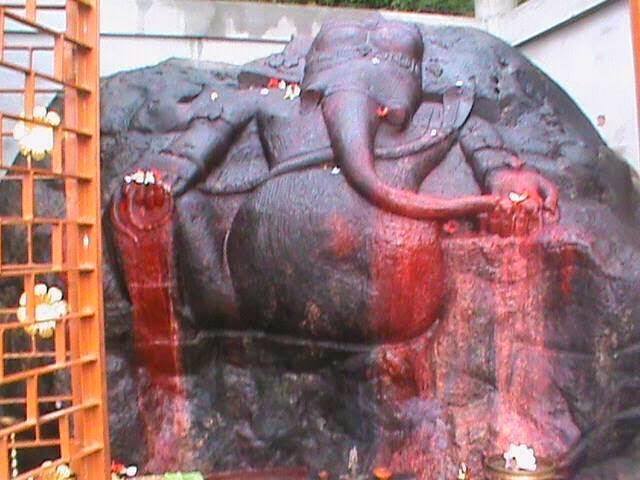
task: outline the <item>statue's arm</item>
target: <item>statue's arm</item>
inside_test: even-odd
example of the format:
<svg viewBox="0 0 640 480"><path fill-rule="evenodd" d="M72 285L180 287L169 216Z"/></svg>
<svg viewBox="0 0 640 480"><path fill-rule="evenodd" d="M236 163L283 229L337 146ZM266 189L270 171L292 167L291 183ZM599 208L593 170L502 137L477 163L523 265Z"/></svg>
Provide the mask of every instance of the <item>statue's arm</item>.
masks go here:
<svg viewBox="0 0 640 480"><path fill-rule="evenodd" d="M477 182L485 192L490 191L489 182L492 173L505 169L523 169L524 163L515 152L506 147L501 135L491 123L484 119L474 115L470 117L464 125L459 136L460 145L467 161L471 167Z"/></svg>
<svg viewBox="0 0 640 480"><path fill-rule="evenodd" d="M223 159L231 144L239 127L222 119L212 121L204 119L195 119L187 130L166 147L160 151L159 155L152 162L154 167L160 170L161 174L165 175L164 182L170 184L173 195L179 195L201 180Z"/></svg>
<svg viewBox="0 0 640 480"><path fill-rule="evenodd" d="M555 184L535 169L529 166L512 150L507 147L498 131L489 121L472 115L465 124L459 136L461 148L483 192L498 196L502 199L489 220L500 225L496 230L508 236L514 232L527 233L535 230L543 224L557 221L559 214L558 207L559 191Z"/></svg>
<svg viewBox="0 0 640 480"><path fill-rule="evenodd" d="M214 167L221 163L239 134L255 116L259 105L253 92L238 92L238 95L228 99L227 104L212 114L210 109L205 108L194 112L193 117L185 129L170 143L156 154L148 153L137 165L137 169L155 171L165 185L169 187L174 196L178 196L206 177ZM206 92L207 99L212 93Z"/></svg>

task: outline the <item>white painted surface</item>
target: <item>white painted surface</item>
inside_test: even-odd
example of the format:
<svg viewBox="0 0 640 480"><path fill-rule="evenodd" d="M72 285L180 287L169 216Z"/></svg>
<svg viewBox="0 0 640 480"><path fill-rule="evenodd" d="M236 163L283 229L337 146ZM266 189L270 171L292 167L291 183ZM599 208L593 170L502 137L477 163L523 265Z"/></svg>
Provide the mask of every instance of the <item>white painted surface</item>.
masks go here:
<svg viewBox="0 0 640 480"><path fill-rule="evenodd" d="M106 35L123 35L184 36L205 38L250 39L285 42L295 35L315 35L325 19L340 17L363 18L376 12L368 9L335 8L301 5L209 0L103 0L101 11L101 34ZM419 14L400 12L380 11L383 16L421 23L438 24L477 25L477 21L473 18L431 14Z"/></svg>
<svg viewBox="0 0 640 480"><path fill-rule="evenodd" d="M516 8L518 1L516 0L475 0L474 4L475 8L475 16L482 21L489 19L496 16L505 14Z"/></svg>
<svg viewBox="0 0 640 480"><path fill-rule="evenodd" d="M539 35L543 35L557 26L571 22L585 15L606 4L611 3L612 0L528 0L527 2L508 12L485 19L484 26L487 30L513 45L518 45Z"/></svg>
<svg viewBox="0 0 640 480"><path fill-rule="evenodd" d="M170 37L165 38L128 36L124 37L116 37L102 36L101 41L101 52L100 61L102 75L108 75L120 71L134 69L143 66L153 65L172 57L185 58L197 61L216 61L234 64L243 64L252 60L270 55L283 49L284 43L244 42L240 43L228 40L190 39L185 39Z"/></svg>

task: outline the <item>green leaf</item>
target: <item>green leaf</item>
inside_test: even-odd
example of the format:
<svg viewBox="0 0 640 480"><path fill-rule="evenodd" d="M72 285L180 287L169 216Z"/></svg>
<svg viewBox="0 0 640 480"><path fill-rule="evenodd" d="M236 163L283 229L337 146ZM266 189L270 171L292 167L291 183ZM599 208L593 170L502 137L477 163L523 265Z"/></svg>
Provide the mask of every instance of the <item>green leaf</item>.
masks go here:
<svg viewBox="0 0 640 480"><path fill-rule="evenodd" d="M203 476L200 472L190 472L186 473L180 472L174 473L165 473L163 478L166 480L205 480Z"/></svg>

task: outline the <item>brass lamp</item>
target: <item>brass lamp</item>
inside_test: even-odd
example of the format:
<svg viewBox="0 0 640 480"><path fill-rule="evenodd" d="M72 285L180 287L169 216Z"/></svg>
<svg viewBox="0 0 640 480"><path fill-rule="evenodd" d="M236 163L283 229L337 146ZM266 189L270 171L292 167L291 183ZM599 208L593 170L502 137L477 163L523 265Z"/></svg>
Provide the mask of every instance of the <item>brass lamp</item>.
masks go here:
<svg viewBox="0 0 640 480"><path fill-rule="evenodd" d="M563 480L564 477L559 473L556 467L552 462L542 459L537 459L537 469L533 471L506 469L505 465L505 461L502 455L496 455L485 458L484 465L484 472L486 480Z"/></svg>

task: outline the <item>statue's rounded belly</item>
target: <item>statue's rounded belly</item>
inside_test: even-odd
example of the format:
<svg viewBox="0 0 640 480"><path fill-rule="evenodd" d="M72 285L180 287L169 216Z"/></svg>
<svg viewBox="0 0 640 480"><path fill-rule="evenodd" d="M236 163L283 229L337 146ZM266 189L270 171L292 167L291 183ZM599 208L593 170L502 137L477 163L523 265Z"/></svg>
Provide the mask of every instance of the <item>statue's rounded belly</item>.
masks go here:
<svg viewBox="0 0 640 480"><path fill-rule="evenodd" d="M293 173L270 181L249 197L236 216L226 246L227 257L244 327L310 339L358 343L392 341L415 337L428 329L436 319L443 295L443 262L437 224L392 215L370 205L349 186L342 175L319 169Z"/></svg>

